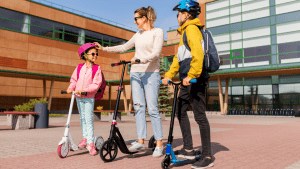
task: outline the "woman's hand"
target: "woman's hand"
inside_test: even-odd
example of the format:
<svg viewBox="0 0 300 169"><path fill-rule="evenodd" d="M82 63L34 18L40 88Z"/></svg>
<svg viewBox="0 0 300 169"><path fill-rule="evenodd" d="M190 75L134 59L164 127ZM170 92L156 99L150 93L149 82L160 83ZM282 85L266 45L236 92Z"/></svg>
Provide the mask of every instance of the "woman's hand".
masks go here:
<svg viewBox="0 0 300 169"><path fill-rule="evenodd" d="M162 78L162 83L165 85L167 85L169 80L171 81L171 78L167 77L166 76L163 80Z"/></svg>
<svg viewBox="0 0 300 169"><path fill-rule="evenodd" d="M94 42L93 44L97 46L96 49L101 50L102 52L103 48L98 42Z"/></svg>
<svg viewBox="0 0 300 169"><path fill-rule="evenodd" d="M82 92L86 92L83 90L79 90L74 93L81 95Z"/></svg>

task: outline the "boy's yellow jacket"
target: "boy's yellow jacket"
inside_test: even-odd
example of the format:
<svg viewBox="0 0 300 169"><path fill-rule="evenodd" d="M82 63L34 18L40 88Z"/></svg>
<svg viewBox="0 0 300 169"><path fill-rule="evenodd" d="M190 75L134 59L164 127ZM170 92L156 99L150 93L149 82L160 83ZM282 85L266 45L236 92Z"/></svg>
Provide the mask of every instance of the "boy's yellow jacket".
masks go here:
<svg viewBox="0 0 300 169"><path fill-rule="evenodd" d="M198 27L196 26L202 26L199 19L195 17L195 19L189 21L185 23L179 28L177 30L180 35L181 33L181 37L179 45L178 52L174 57L173 59L173 63L171 64L170 69L165 75L165 77L167 77L171 78L175 76L178 71L179 71L181 77L182 73L179 69L181 69L179 63L183 63L184 60L188 59L192 60L190 62L189 69L183 74L187 74L187 75L190 79L194 79L199 77L200 76L202 72L204 56L203 51L203 47L202 45L204 44L202 35ZM183 37L184 31L186 32L187 40L188 40L188 44L191 50L191 52L186 49L183 42Z"/></svg>

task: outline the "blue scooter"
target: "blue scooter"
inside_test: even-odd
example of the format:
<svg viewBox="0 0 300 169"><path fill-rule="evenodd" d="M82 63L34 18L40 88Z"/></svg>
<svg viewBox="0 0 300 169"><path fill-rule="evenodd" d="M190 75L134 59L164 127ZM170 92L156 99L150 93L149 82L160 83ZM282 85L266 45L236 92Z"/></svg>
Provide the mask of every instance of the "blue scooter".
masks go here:
<svg viewBox="0 0 300 169"><path fill-rule="evenodd" d="M168 141L166 151L166 155L161 164L162 169L166 169L169 168L169 167L172 162L174 165L184 163L192 160L189 159L182 159L176 158L176 156L174 152L172 147L173 137L173 130L175 115L176 106L177 100L177 96L178 90L180 85L182 85L182 82L180 82L176 83L169 80L168 83L174 85L175 87L174 93L173 106L172 110L170 127ZM197 160L201 158L201 153L198 149L196 152L195 160ZM192 79L191 81L190 79L190 83L197 83L197 79ZM162 81L161 82L162 84Z"/></svg>

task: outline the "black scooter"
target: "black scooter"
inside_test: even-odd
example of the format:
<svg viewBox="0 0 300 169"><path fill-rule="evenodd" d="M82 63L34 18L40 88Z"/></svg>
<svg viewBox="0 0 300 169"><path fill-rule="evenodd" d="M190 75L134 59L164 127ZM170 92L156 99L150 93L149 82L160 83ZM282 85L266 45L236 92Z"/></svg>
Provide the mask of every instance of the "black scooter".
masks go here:
<svg viewBox="0 0 300 169"><path fill-rule="evenodd" d="M122 86L125 69L126 65L132 63L129 61L121 61L118 63L113 63L111 64L112 68L114 66L123 65L123 68L119 87L118 88L118 92L116 105L115 109L112 123L111 128L110 135L107 141L105 141L100 149L99 153L101 158L104 162L109 162L113 161L116 157L118 152L118 148L120 149L122 153L127 154L134 154L141 151L129 151L121 134L118 128L117 126L116 128L117 123L116 119L117 115L120 97L121 93L123 89ZM147 151L152 150L153 152L156 146L156 142L154 136L152 136L148 144L148 148L142 151ZM140 63L140 62L139 58L134 62Z"/></svg>
<svg viewBox="0 0 300 169"><path fill-rule="evenodd" d="M174 97L172 111L171 117L170 128L169 133L167 146L166 151L166 155L164 159L162 160L161 165L162 169L168 169L171 163L175 164L179 164L184 163L188 161L190 161L190 159L182 159L176 158L175 154L172 147L173 137L173 130L175 115L176 106L177 100L177 96L179 88L179 86L183 83L181 82L177 83L170 81L167 82L175 86L174 95ZM195 160L197 160L201 158L201 153L198 149L195 153L196 155ZM197 79L192 79L191 78L190 83L197 83ZM161 82L162 84L162 81Z"/></svg>

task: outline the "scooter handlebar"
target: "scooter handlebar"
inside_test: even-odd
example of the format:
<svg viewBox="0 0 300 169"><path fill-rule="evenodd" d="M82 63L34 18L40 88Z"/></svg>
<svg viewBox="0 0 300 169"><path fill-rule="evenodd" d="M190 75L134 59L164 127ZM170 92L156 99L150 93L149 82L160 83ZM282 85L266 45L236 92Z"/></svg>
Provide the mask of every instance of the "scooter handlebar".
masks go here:
<svg viewBox="0 0 300 169"><path fill-rule="evenodd" d="M68 94L67 91L61 90L61 94ZM81 92L81 95L87 95L87 92Z"/></svg>
<svg viewBox="0 0 300 169"><path fill-rule="evenodd" d="M192 79L191 78L190 83L197 83L197 79ZM173 84L175 83L170 80L168 80L168 84L171 84L169 83ZM162 80L160 82L162 85Z"/></svg>
<svg viewBox="0 0 300 169"><path fill-rule="evenodd" d="M112 68L113 66L117 66L125 64L131 63L131 61L127 61L123 60L124 61L121 61L117 63L111 63ZM140 59L136 59L135 61L136 63L140 63Z"/></svg>

